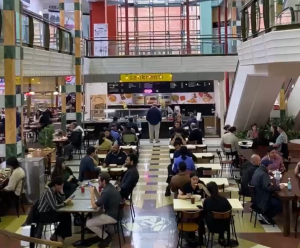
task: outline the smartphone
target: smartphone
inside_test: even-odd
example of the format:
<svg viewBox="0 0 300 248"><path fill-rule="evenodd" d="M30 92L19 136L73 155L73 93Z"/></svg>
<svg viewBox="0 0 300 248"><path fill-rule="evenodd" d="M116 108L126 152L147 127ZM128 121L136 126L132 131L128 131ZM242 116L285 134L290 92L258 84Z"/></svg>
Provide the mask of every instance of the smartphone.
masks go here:
<svg viewBox="0 0 300 248"><path fill-rule="evenodd" d="M88 186L91 186L89 187L93 186L91 182L88 182Z"/></svg>
<svg viewBox="0 0 300 248"><path fill-rule="evenodd" d="M75 195L74 195L69 198L71 199L75 198Z"/></svg>

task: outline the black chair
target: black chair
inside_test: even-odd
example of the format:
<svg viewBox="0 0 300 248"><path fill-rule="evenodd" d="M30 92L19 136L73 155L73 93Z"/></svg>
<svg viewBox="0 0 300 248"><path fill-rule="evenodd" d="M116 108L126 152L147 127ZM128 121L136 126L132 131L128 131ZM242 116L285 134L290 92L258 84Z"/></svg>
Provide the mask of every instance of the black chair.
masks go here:
<svg viewBox="0 0 300 248"><path fill-rule="evenodd" d="M220 213L222 212L212 212L211 215L211 222L208 226L207 224L208 230L208 237L206 247L208 248L210 242L210 247L212 248L213 246L213 242L214 234L216 233L223 232L227 232L229 236L230 230L230 224L234 225L234 223L232 220L232 210L229 210L231 211ZM220 222L221 220L223 225L220 225ZM235 227L233 230L235 231ZM231 244L230 247L232 247Z"/></svg>
<svg viewBox="0 0 300 248"><path fill-rule="evenodd" d="M245 197L249 197L249 196L244 194L242 190L241 183L241 178L239 178L236 176L234 176L234 179L238 186L239 190L238 195L239 193L239 200L240 202L242 196L242 202L243 202L242 204L244 209L245 199ZM243 212L245 211L242 211L242 218L243 216Z"/></svg>
<svg viewBox="0 0 300 248"><path fill-rule="evenodd" d="M257 217L258 214L262 214L261 210L258 208L257 207L255 203L255 187L250 185L248 185L249 191L250 192L252 205L251 206L251 210L250 223L252 220L253 212L255 213L255 217L254 228L256 227Z"/></svg>
<svg viewBox="0 0 300 248"><path fill-rule="evenodd" d="M220 163L221 167L221 178L222 176L223 171L225 165L226 167L227 165L230 166L230 170L232 171L232 168L233 160L227 160L223 161L221 153L217 148L216 152L219 158ZM231 173L232 175L232 172Z"/></svg>
<svg viewBox="0 0 300 248"><path fill-rule="evenodd" d="M116 233L118 234L119 246L121 248L120 232L120 228L121 230L124 242L125 244L125 238L123 229L122 225L123 211L125 204L125 202L121 202L123 203L120 203L118 213L118 218L117 223L111 224L107 224L103 226L102 233L102 238L103 236L105 227L107 228L108 226L113 225L115 232Z"/></svg>
<svg viewBox="0 0 300 248"><path fill-rule="evenodd" d="M132 218L132 222L134 222L135 214L135 212L133 204L133 195L132 197L133 191L135 187L134 187L132 191L129 196L129 203L130 213Z"/></svg>
<svg viewBox="0 0 300 248"><path fill-rule="evenodd" d="M14 193L15 193L17 188L21 182L21 189L20 194L19 196L15 194L14 194L14 200L17 216L18 214L18 219L19 217L19 206L21 205L23 212L24 214L25 212L25 211L23 203L23 198L22 196L24 189L26 177L22 178L21 178L17 184L15 188Z"/></svg>
<svg viewBox="0 0 300 248"><path fill-rule="evenodd" d="M212 168L210 168L198 167L197 170L196 170L199 176L199 177L206 178L211 178L213 174Z"/></svg>

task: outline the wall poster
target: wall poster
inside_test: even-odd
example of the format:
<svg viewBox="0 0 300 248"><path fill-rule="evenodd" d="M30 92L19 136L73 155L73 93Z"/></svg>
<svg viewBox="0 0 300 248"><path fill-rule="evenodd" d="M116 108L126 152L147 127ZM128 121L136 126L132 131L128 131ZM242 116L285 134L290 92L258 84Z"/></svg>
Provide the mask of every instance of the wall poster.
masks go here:
<svg viewBox="0 0 300 248"><path fill-rule="evenodd" d="M94 26L94 56L108 56L108 24L104 23L95 23Z"/></svg>

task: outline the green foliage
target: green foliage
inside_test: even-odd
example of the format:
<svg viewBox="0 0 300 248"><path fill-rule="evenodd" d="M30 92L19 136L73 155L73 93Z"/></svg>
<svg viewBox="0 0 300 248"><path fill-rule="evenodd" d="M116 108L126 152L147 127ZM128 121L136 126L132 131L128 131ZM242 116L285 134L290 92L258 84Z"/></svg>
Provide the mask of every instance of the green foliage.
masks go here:
<svg viewBox="0 0 300 248"><path fill-rule="evenodd" d="M247 132L249 131L240 131L236 133L236 137L239 139L246 139L247 135Z"/></svg>
<svg viewBox="0 0 300 248"><path fill-rule="evenodd" d="M55 146L54 142L53 141L53 134L55 133L55 129L53 125L48 125L47 127L43 128L39 134L39 138L38 139L39 143L45 147L45 148L47 147L54 148Z"/></svg>

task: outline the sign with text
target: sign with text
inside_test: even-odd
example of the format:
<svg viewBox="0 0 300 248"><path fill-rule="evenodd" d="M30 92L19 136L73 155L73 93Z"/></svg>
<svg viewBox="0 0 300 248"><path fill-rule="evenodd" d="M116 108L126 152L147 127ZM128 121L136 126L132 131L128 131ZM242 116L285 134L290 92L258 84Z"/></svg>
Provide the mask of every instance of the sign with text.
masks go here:
<svg viewBox="0 0 300 248"><path fill-rule="evenodd" d="M108 56L108 24L104 23L95 23L94 26L94 56Z"/></svg>
<svg viewBox="0 0 300 248"><path fill-rule="evenodd" d="M161 82L172 81L172 74L164 73L162 74L121 74L120 77L120 82Z"/></svg>

